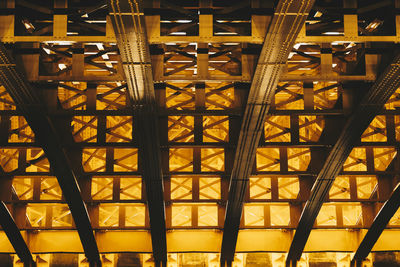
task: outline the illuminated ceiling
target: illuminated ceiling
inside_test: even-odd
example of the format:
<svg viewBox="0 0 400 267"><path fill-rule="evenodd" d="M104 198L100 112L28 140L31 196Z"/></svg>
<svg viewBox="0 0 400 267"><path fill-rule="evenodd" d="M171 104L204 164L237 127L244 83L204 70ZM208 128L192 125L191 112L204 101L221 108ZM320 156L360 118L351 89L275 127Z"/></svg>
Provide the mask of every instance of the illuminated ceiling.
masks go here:
<svg viewBox="0 0 400 267"><path fill-rule="evenodd" d="M399 251L400 227L398 175L400 160L397 156L400 138L400 70L396 44L400 39L399 1L284 1L165 0L143 1L4 0L0 4L0 162L2 176L0 194L1 253L5 253L15 267L35 262L50 266L55 253L71 253L79 266L116 266L124 257L122 253L136 253L141 266L180 266L194 262L206 262L208 266L251 266L252 256L257 263L276 266L311 266L321 252L329 252L327 258L339 266L348 266L353 263L373 264L376 252Z"/></svg>

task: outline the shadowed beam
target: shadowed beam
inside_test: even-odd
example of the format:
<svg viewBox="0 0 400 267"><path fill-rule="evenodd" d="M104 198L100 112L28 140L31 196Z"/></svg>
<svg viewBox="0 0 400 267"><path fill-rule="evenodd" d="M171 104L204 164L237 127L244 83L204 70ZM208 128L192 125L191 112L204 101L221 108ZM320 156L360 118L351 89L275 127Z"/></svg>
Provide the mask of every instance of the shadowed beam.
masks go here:
<svg viewBox="0 0 400 267"><path fill-rule="evenodd" d="M165 205L163 191L163 177L161 167L161 162L159 138L158 133L158 118L152 74L151 61L143 11L143 1L122 0L118 1L110 0L109 5L110 16L116 36L128 89L130 104L134 116L135 126L140 131L137 131L137 138L139 146L139 153L141 165L141 171L145 187L147 203L149 214L150 227L152 242L153 255L156 266L162 265L166 265L167 257L166 229L165 218Z"/></svg>
<svg viewBox="0 0 400 267"><path fill-rule="evenodd" d="M278 82L286 65L289 54L315 0L303 1L298 1L280 0L276 7L272 21L269 27L253 78L243 119L230 180L228 200L226 210L223 236L221 250L221 264L229 264L233 261L235 252L243 206L244 197L255 158L256 151L263 128L264 123Z"/></svg>
<svg viewBox="0 0 400 267"><path fill-rule="evenodd" d="M32 255L16 224L9 211L7 207L3 201L0 201L0 224L3 230L7 236L16 253L21 260L24 264L24 266L36 266L33 259Z"/></svg>
<svg viewBox="0 0 400 267"><path fill-rule="evenodd" d="M31 86L22 73L18 70L14 61L7 51L3 43L0 43L0 82L6 89L13 99L18 109L25 118L35 135L36 142L42 147L44 152L57 179L66 201L69 207L80 238L86 256L92 266L101 266L99 251L96 242L88 213L85 204L82 199L79 187L75 178L75 174L71 168L70 160L66 155L60 143L59 138L52 123L46 113L45 107L35 89Z"/></svg>
<svg viewBox="0 0 400 267"><path fill-rule="evenodd" d="M391 219L399 208L400 206L400 184L398 184L388 200L384 204L375 218L371 226L361 242L354 256L353 255L352 263L361 263L368 255L384 230Z"/></svg>
<svg viewBox="0 0 400 267"><path fill-rule="evenodd" d="M287 265L294 261L299 261L317 216L326 197L335 179L354 146L359 140L362 134L367 128L376 115L381 111L384 105L390 97L400 85L400 56L396 56L389 66L384 71L362 99L360 103L348 119L337 141L328 156L313 186L311 194L309 199L306 203L301 215L286 261Z"/></svg>

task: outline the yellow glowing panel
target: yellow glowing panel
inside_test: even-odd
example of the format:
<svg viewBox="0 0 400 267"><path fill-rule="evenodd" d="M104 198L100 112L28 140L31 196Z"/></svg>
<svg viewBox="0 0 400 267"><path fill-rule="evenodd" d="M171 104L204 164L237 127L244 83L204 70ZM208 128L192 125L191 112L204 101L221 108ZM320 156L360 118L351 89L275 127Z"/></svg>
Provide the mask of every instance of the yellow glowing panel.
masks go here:
<svg viewBox="0 0 400 267"><path fill-rule="evenodd" d="M192 116L168 116L168 140L172 142L193 142L194 140L194 117Z"/></svg>
<svg viewBox="0 0 400 267"><path fill-rule="evenodd" d="M203 142L226 142L228 141L229 133L229 117L227 116L203 116Z"/></svg>
<svg viewBox="0 0 400 267"><path fill-rule="evenodd" d="M50 170L50 165L48 160L45 155L43 150L39 148L36 148L32 149L27 149L26 152L26 159L28 166L26 169L26 172L49 172Z"/></svg>
<svg viewBox="0 0 400 267"><path fill-rule="evenodd" d="M360 225L362 222L362 209L360 204L343 204L342 207L343 224L346 226L351 226Z"/></svg>
<svg viewBox="0 0 400 267"><path fill-rule="evenodd" d="M221 178L207 177L205 178L199 178L199 198L202 199L220 199L221 197Z"/></svg>
<svg viewBox="0 0 400 267"><path fill-rule="evenodd" d="M13 100L3 85L0 85L0 110L15 110L16 108L15 104Z"/></svg>
<svg viewBox="0 0 400 267"><path fill-rule="evenodd" d="M184 177L186 178L171 178L171 199L191 199L192 197L192 178L188 177Z"/></svg>
<svg viewBox="0 0 400 267"><path fill-rule="evenodd" d="M119 224L119 206L114 204L100 204L99 207L99 226L102 227L117 227Z"/></svg>
<svg viewBox="0 0 400 267"><path fill-rule="evenodd" d="M59 84L58 91L58 98L60 101L63 108L63 109L70 110L82 110L86 109L87 98L85 94L85 90L87 89L87 86L85 82L71 83L73 82L64 82Z"/></svg>
<svg viewBox="0 0 400 267"><path fill-rule="evenodd" d="M106 142L131 142L132 140L132 116L107 116L106 123Z"/></svg>
<svg viewBox="0 0 400 267"><path fill-rule="evenodd" d="M400 208L399 208L391 219L390 218L389 225L392 226L400 226Z"/></svg>
<svg viewBox="0 0 400 267"><path fill-rule="evenodd" d="M288 163L288 171L306 171L310 162L311 158L310 148L289 148L287 149Z"/></svg>
<svg viewBox="0 0 400 267"><path fill-rule="evenodd" d="M335 226L337 223L336 206L331 204L323 204L318 215L316 220L318 226Z"/></svg>
<svg viewBox="0 0 400 267"><path fill-rule="evenodd" d="M329 198L332 199L350 199L350 181L349 177L345 176L338 176L334 181L329 193Z"/></svg>
<svg viewBox="0 0 400 267"><path fill-rule="evenodd" d="M120 199L122 200L135 199L141 199L142 197L142 179L140 178L120 178Z"/></svg>
<svg viewBox="0 0 400 267"><path fill-rule="evenodd" d="M217 81L215 82L206 82L206 86L205 91L206 96L205 103L206 109L213 110L224 110L232 107L234 103L235 99L234 88L234 83L226 83Z"/></svg>
<svg viewBox="0 0 400 267"><path fill-rule="evenodd" d="M171 206L171 223L173 227L190 226L192 225L192 206L182 205L176 205L176 204Z"/></svg>
<svg viewBox="0 0 400 267"><path fill-rule="evenodd" d="M138 167L138 149L136 148L115 148L114 151L114 171L119 172L133 172L137 171Z"/></svg>
<svg viewBox="0 0 400 267"><path fill-rule="evenodd" d="M270 214L271 226L288 226L290 222L290 208L288 204L274 204L269 206L270 210Z"/></svg>
<svg viewBox="0 0 400 267"><path fill-rule="evenodd" d="M283 109L300 110L304 109L303 90L303 86L301 82L280 82L276 90L275 97L275 105L276 109Z"/></svg>
<svg viewBox="0 0 400 267"><path fill-rule="evenodd" d="M299 193L300 187L299 183L299 179L296 177L286 177L284 178L278 178L278 186L279 198L282 199L296 199Z"/></svg>
<svg viewBox="0 0 400 267"><path fill-rule="evenodd" d="M111 200L113 197L113 178L99 177L101 178L92 178L91 189L91 195L93 200Z"/></svg>
<svg viewBox="0 0 400 267"><path fill-rule="evenodd" d="M40 199L43 200L61 200L62 198L62 191L59 185L57 178L53 177L43 177L45 178L40 178L41 180L41 190Z"/></svg>
<svg viewBox="0 0 400 267"><path fill-rule="evenodd" d="M10 172L16 170L18 167L18 163L19 153L18 149L0 149L0 164L2 168L5 172Z"/></svg>
<svg viewBox="0 0 400 267"><path fill-rule="evenodd" d="M201 149L201 171L206 172L217 172L224 171L225 160L224 155L224 149L222 148L205 148Z"/></svg>
<svg viewBox="0 0 400 267"><path fill-rule="evenodd" d="M376 171L385 171L388 167L394 158L396 156L397 152L396 148L392 147L383 147L379 148L373 148L374 160L374 167Z"/></svg>
<svg viewBox="0 0 400 267"><path fill-rule="evenodd" d="M313 91L314 89L314 105L315 109L332 109L336 103L338 98L338 93L340 86L340 84L335 82L314 82Z"/></svg>
<svg viewBox="0 0 400 267"><path fill-rule="evenodd" d="M300 142L317 142L319 139L325 126L325 121L323 117L321 116L299 116L299 136Z"/></svg>
<svg viewBox="0 0 400 267"><path fill-rule="evenodd" d="M64 204L55 204L57 205L52 205L52 227L72 227L73 219L70 211L68 205Z"/></svg>
<svg viewBox="0 0 400 267"><path fill-rule="evenodd" d="M349 156L346 160L343 166L343 170L346 171L365 171L367 170L366 153L365 148L354 147Z"/></svg>
<svg viewBox="0 0 400 267"><path fill-rule="evenodd" d="M265 142L290 142L291 140L290 129L290 116L268 116L265 122L264 126L264 130Z"/></svg>
<svg viewBox="0 0 400 267"><path fill-rule="evenodd" d="M38 204L28 204L26 208L26 215L28 220L28 224L32 227L44 227L46 224L46 209L47 209L46 205Z"/></svg>
<svg viewBox="0 0 400 267"><path fill-rule="evenodd" d="M175 149L170 149L169 152L169 170L172 172L192 172L193 170L193 149L191 148L177 148Z"/></svg>
<svg viewBox="0 0 400 267"><path fill-rule="evenodd" d="M25 142L33 142L34 140L34 135L30 127L23 116L11 116L10 119L10 124L11 122L10 129L10 133L8 141L12 143Z"/></svg>
<svg viewBox="0 0 400 267"><path fill-rule="evenodd" d="M133 205L125 205L125 226L130 227L144 227L145 225L146 210L144 204L137 204Z"/></svg>
<svg viewBox="0 0 400 267"><path fill-rule="evenodd" d="M245 226L263 226L265 225L264 218L264 211L265 207L262 205L258 205L248 204L244 206L244 220Z"/></svg>
<svg viewBox="0 0 400 267"><path fill-rule="evenodd" d="M279 148L258 148L257 151L256 157L256 161L257 171L280 171L280 157Z"/></svg>
<svg viewBox="0 0 400 267"><path fill-rule="evenodd" d="M364 142L385 142L387 141L386 130L386 117L384 116L376 116L368 127L364 132L361 137L361 141Z"/></svg>
<svg viewBox="0 0 400 267"><path fill-rule="evenodd" d="M33 184L34 180L35 179L31 178L17 177L19 178L14 178L12 182L12 185L17 195L19 200L31 200L33 197Z"/></svg>
<svg viewBox="0 0 400 267"><path fill-rule="evenodd" d="M183 110L194 109L195 105L195 85L192 83L167 83L166 86L166 107L169 109Z"/></svg>
<svg viewBox="0 0 400 267"><path fill-rule="evenodd" d="M84 148L82 154L82 164L85 172L103 172L105 171L106 163L106 149L102 148Z"/></svg>
<svg viewBox="0 0 400 267"><path fill-rule="evenodd" d="M74 116L71 122L73 138L74 138L75 142L96 142L97 140L97 117L93 116Z"/></svg>
<svg viewBox="0 0 400 267"><path fill-rule="evenodd" d="M394 110L400 108L400 88L398 88L392 95L387 102L386 101L385 108L388 110Z"/></svg>
<svg viewBox="0 0 400 267"><path fill-rule="evenodd" d="M400 141L400 117L399 115L395 115L394 117L395 129L396 141Z"/></svg>
<svg viewBox="0 0 400 267"><path fill-rule="evenodd" d="M198 207L197 205L198 211L198 226L218 226L218 206L214 205L199 205Z"/></svg>
<svg viewBox="0 0 400 267"><path fill-rule="evenodd" d="M97 85L97 91L96 110L111 110L124 109L126 106L126 98L127 94L126 89L126 84L122 84L116 83L109 82Z"/></svg>
<svg viewBox="0 0 400 267"><path fill-rule="evenodd" d="M271 199L271 178L269 177L261 177L258 176L250 178L250 199Z"/></svg>
<svg viewBox="0 0 400 267"><path fill-rule="evenodd" d="M356 178L357 190L357 197L361 199L367 199L371 198L373 194L377 191L377 187L378 185L377 180L375 176L371 176L367 177L358 177Z"/></svg>

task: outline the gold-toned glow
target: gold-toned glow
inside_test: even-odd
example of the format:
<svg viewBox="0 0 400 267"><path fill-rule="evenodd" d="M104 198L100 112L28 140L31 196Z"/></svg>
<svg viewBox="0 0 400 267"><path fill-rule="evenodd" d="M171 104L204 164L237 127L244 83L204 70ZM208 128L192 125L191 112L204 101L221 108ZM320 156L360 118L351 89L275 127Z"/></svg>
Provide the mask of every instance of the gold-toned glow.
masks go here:
<svg viewBox="0 0 400 267"><path fill-rule="evenodd" d="M310 150L309 148L287 148L288 164L288 170L291 171L303 171L307 170L309 164L311 159Z"/></svg>
<svg viewBox="0 0 400 267"><path fill-rule="evenodd" d="M30 142L34 142L34 135L30 127L23 116L11 116L10 118L11 126L11 130L10 128L11 133L9 136L8 141L11 143L19 143Z"/></svg>
<svg viewBox="0 0 400 267"><path fill-rule="evenodd" d="M170 149L169 152L169 170L172 172L182 172L186 171L190 172L193 171L193 149L191 148L177 148L175 149Z"/></svg>
<svg viewBox="0 0 400 267"><path fill-rule="evenodd" d="M279 171L280 169L280 153L278 148L258 148L257 151L256 159L257 171Z"/></svg>
<svg viewBox="0 0 400 267"><path fill-rule="evenodd" d="M106 142L131 142L132 140L132 116L107 116L106 127Z"/></svg>
<svg viewBox="0 0 400 267"><path fill-rule="evenodd" d="M227 116L203 116L203 142L227 142L229 137L229 117Z"/></svg>
<svg viewBox="0 0 400 267"><path fill-rule="evenodd" d="M268 142L290 142L291 140L290 129L290 116L269 116L266 120L264 127L264 131L265 141Z"/></svg>
<svg viewBox="0 0 400 267"><path fill-rule="evenodd" d="M355 147L351 152L349 156L346 160L343 166L343 170L346 171L366 171L367 169L366 153L365 148Z"/></svg>
<svg viewBox="0 0 400 267"><path fill-rule="evenodd" d="M169 116L168 119L168 140L174 142L193 142L194 140L194 117L192 116Z"/></svg>
<svg viewBox="0 0 400 267"><path fill-rule="evenodd" d="M18 149L7 149L3 148L5 149L0 149L0 164L4 171L6 172L10 172L16 170L18 167L19 152Z"/></svg>
<svg viewBox="0 0 400 267"><path fill-rule="evenodd" d="M224 149L222 148L205 148L201 149L201 171L205 172L212 171L210 172L215 172L224 171L225 165L225 160Z"/></svg>

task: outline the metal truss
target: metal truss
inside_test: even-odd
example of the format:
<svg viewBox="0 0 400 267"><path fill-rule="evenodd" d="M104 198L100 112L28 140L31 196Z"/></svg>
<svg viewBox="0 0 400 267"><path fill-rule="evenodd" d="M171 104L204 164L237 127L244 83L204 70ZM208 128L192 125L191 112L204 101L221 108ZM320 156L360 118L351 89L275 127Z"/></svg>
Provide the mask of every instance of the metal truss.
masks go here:
<svg viewBox="0 0 400 267"><path fill-rule="evenodd" d="M397 65L400 59L398 55L396 57L381 75L361 101L353 113L348 119L345 126L336 143L329 154L315 182L309 199L304 208L294 237L287 258L287 262L299 260L307 241L316 218L327 195L333 183L335 178L339 173L342 166L352 150L354 146L373 119L396 90L400 84L399 76L400 70Z"/></svg>
<svg viewBox="0 0 400 267"><path fill-rule="evenodd" d="M73 217L87 258L92 264L101 266L99 252L85 203L83 202L76 179L76 175L71 167L71 164L59 142L59 138L51 121L43 112L45 108L35 90L18 70L14 61L9 55L3 43L0 46L2 67L1 68L1 80L2 84L10 94L28 123L35 135L39 144L43 149L57 178L66 200L70 208Z"/></svg>
<svg viewBox="0 0 400 267"><path fill-rule="evenodd" d="M152 239L153 256L156 265L166 264L167 258L166 228L165 221L165 205L163 195L163 180L158 132L156 106L149 48L146 34L145 19L143 12L143 3L140 1L119 1L121 2L109 1L109 7L113 24L121 54L123 68L126 79L130 105L136 118L136 125L140 130L138 134L139 151L142 164L142 175L146 190L147 202L150 220L150 228Z"/></svg>
<svg viewBox="0 0 400 267"><path fill-rule="evenodd" d="M255 157L255 153L261 134L263 123L265 121L271 102L273 96L284 65L298 33L313 4L313 0L300 3L293 3L285 1L278 1L270 27L266 35L265 41L258 62L249 94L241 128L230 180L229 193L226 211L223 237L221 251L221 262L229 262L233 261L243 206L244 193L246 189L251 170Z"/></svg>

